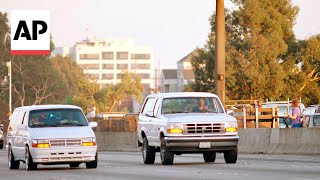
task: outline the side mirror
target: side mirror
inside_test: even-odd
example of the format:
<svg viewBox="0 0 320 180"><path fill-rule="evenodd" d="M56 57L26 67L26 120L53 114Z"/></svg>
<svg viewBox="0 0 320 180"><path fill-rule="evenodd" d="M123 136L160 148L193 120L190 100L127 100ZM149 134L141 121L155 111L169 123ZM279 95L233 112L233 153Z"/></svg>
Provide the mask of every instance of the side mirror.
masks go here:
<svg viewBox="0 0 320 180"><path fill-rule="evenodd" d="M19 124L17 127L17 129L22 130L27 130L27 126L22 124Z"/></svg>
<svg viewBox="0 0 320 180"><path fill-rule="evenodd" d="M227 110L227 114L233 116L234 116L234 111L232 110Z"/></svg>
<svg viewBox="0 0 320 180"><path fill-rule="evenodd" d="M97 122L90 122L89 125L91 128L94 128L98 126Z"/></svg>

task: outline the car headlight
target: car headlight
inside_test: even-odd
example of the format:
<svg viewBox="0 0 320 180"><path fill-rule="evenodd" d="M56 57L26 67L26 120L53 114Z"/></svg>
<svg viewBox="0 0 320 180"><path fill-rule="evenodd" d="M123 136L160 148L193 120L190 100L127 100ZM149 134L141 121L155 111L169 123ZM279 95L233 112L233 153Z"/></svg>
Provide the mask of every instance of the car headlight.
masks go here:
<svg viewBox="0 0 320 180"><path fill-rule="evenodd" d="M89 137L87 138L82 138L82 146L95 146L96 144L96 138L94 137Z"/></svg>
<svg viewBox="0 0 320 180"><path fill-rule="evenodd" d="M167 132L170 133L174 134L178 134L183 132L183 125L179 123L169 123L168 125Z"/></svg>
<svg viewBox="0 0 320 180"><path fill-rule="evenodd" d="M225 126L226 132L237 132L238 129L237 124L236 122L226 122Z"/></svg>
<svg viewBox="0 0 320 180"><path fill-rule="evenodd" d="M37 140L33 140L32 143L32 147L35 148L48 148L50 147L49 140L47 139L35 139Z"/></svg>

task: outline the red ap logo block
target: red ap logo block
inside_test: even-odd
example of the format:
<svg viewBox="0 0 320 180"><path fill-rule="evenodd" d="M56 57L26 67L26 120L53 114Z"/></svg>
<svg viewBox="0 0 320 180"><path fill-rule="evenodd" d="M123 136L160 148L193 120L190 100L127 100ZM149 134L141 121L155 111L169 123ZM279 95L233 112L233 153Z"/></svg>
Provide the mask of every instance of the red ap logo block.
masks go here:
<svg viewBox="0 0 320 180"><path fill-rule="evenodd" d="M11 55L50 55L50 12L46 10L12 10L11 13Z"/></svg>

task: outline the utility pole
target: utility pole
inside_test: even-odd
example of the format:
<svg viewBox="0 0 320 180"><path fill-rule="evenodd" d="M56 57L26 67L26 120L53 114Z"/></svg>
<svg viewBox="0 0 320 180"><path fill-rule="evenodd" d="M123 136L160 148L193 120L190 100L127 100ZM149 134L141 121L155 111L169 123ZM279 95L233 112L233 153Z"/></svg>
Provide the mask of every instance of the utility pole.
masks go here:
<svg viewBox="0 0 320 180"><path fill-rule="evenodd" d="M216 0L216 36L215 41L216 53L215 72L216 76L215 83L215 91L218 96L224 105L225 103L225 25L224 4L224 0Z"/></svg>
<svg viewBox="0 0 320 180"><path fill-rule="evenodd" d="M12 81L12 76L11 69L12 71L11 64L12 61L11 60L8 62L6 62L6 65L8 68L9 84L9 112L12 112L12 89L11 85Z"/></svg>

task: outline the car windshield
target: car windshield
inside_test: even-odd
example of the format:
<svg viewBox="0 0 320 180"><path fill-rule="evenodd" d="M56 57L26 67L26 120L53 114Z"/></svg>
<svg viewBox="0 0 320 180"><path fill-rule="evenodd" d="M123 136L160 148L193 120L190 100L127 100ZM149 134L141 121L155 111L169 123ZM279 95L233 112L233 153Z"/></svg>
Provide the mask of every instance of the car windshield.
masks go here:
<svg viewBox="0 0 320 180"><path fill-rule="evenodd" d="M30 112L29 119L29 127L33 128L48 127L56 127L77 126L88 126L88 123L85 117L80 109L46 109L44 110L34 110Z"/></svg>
<svg viewBox="0 0 320 180"><path fill-rule="evenodd" d="M220 103L217 98L213 97L179 97L177 98L165 98L162 103L162 114L166 114L185 113L224 113L224 111Z"/></svg>
<svg viewBox="0 0 320 180"><path fill-rule="evenodd" d="M315 126L320 126L320 115L314 115L313 118L314 123L313 121L314 125Z"/></svg>
<svg viewBox="0 0 320 180"><path fill-rule="evenodd" d="M311 115L315 113L317 108L318 107L307 107L303 113L305 115Z"/></svg>

